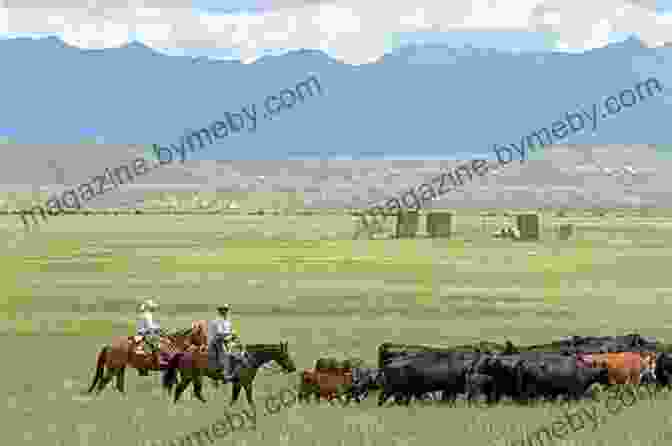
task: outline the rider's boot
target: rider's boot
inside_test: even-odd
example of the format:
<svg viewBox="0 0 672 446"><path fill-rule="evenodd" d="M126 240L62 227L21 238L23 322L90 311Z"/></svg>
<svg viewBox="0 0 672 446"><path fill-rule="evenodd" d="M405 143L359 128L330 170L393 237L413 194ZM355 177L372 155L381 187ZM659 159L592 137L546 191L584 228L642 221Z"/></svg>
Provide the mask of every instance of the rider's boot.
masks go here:
<svg viewBox="0 0 672 446"><path fill-rule="evenodd" d="M159 350L154 350L152 353L152 362L153 366L152 367L156 370L160 370L160 359Z"/></svg>
<svg viewBox="0 0 672 446"><path fill-rule="evenodd" d="M227 383L233 381L234 375L232 372L232 363L233 359L229 353L223 353L222 358L221 364L223 365L221 375L224 382Z"/></svg>

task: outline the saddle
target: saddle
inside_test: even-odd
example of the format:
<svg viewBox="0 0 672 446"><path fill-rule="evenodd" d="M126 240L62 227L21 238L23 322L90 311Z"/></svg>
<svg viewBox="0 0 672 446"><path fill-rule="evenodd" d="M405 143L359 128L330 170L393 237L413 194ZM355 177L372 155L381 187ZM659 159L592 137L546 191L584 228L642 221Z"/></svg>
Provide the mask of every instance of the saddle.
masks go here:
<svg viewBox="0 0 672 446"><path fill-rule="evenodd" d="M143 346L144 340L144 336L135 335L128 338L132 341L132 347L134 351L136 354L140 354L144 353Z"/></svg>

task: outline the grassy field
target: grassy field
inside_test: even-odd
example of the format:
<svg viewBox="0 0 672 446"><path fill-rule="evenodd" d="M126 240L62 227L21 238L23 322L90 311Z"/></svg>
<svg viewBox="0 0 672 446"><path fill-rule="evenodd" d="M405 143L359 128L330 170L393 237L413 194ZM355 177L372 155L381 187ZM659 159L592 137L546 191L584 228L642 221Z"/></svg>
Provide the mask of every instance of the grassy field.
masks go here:
<svg viewBox="0 0 672 446"><path fill-rule="evenodd" d="M477 214L459 214L453 240L351 240L353 225L349 216L296 217L286 216L65 216L53 218L35 233L23 234L18 218L2 217L0 224L6 247L2 264L6 292L0 302L3 361L2 385L8 403L0 410L5 444L58 445L149 445L148 440L168 440L208 426L227 411L230 388L216 390L206 384L207 406L190 397L175 407L160 390L159 377L140 378L135 371L127 371L127 396L121 397L111 386L97 399L81 394L91 382L97 352L112 336L132 334L137 300L155 295L161 305L160 320L166 328L186 328L193 319L212 317L216 304L229 302L245 343L288 341L298 368L311 367L318 356L359 356L374 366L377 346L384 341L457 345L484 339L533 345L571 334L612 335L636 331L672 342L672 286L668 280L672 217L626 216L545 218L542 239L539 243L494 240L488 236L503 219L492 218L485 228ZM295 445L506 444L562 415L561 407L499 407L491 409L410 406L377 409L375 393L359 407L296 406L259 421L257 432L237 432L216 443L243 445ZM669 445L672 403L665 398L655 403L644 402L608 419L602 428L569 434L566 443L580 445ZM255 390L258 401L296 378L276 376L259 378ZM556 241L550 223L574 223L577 233L571 241ZM241 399L235 411L247 406Z"/></svg>

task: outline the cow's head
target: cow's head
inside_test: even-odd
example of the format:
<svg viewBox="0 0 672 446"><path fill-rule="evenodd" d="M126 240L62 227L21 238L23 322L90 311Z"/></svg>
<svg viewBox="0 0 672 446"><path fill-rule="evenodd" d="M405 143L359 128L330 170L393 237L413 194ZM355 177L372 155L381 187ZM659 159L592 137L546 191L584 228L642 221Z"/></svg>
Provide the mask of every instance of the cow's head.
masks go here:
<svg viewBox="0 0 672 446"><path fill-rule="evenodd" d="M640 377L643 381L650 382L650 381L655 382L657 378L656 379L656 374L657 362L658 354L654 352L645 352L640 354L640 358L641 370Z"/></svg>
<svg viewBox="0 0 672 446"><path fill-rule="evenodd" d="M582 367L593 367L594 365L594 361L592 357L592 356L580 353L576 355L577 366Z"/></svg>
<svg viewBox="0 0 672 446"><path fill-rule="evenodd" d="M491 375L501 369L501 365L497 353L492 355L485 355L474 361L466 373L473 374L486 374Z"/></svg>

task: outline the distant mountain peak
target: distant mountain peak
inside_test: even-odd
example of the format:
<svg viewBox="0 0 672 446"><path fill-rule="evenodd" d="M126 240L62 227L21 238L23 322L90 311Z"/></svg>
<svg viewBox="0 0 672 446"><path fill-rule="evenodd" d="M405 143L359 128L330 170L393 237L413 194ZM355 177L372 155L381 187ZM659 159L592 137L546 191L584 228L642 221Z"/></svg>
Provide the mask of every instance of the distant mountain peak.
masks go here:
<svg viewBox="0 0 672 446"><path fill-rule="evenodd" d="M156 51L150 47L138 41L133 41L119 47L119 49L130 50L138 52L147 52L156 53Z"/></svg>

